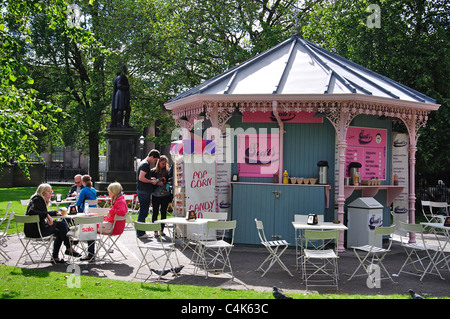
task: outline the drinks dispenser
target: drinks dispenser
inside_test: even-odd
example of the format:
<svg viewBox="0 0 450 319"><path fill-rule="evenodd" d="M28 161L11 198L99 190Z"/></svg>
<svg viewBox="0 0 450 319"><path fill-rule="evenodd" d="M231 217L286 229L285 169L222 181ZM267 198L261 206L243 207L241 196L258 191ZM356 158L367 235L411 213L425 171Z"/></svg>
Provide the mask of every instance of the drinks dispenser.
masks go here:
<svg viewBox="0 0 450 319"><path fill-rule="evenodd" d="M319 184L325 185L328 184L328 162L326 161L320 161L316 164L319 168Z"/></svg>

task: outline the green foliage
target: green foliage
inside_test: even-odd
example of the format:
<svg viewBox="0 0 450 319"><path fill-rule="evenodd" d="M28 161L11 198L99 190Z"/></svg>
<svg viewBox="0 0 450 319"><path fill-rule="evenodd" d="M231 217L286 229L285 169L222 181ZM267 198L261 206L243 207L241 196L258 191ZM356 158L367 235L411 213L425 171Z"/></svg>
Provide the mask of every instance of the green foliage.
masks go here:
<svg viewBox="0 0 450 319"><path fill-rule="evenodd" d="M435 178L439 174L444 174L450 179L450 150L444 143L450 139L450 130L448 126L450 121L449 106L450 86L447 79L450 71L450 62L448 55L450 48L449 23L450 25L450 5L446 0L430 1L415 0L411 1L385 0L378 1L358 0L337 0L329 3L315 5L302 29L304 37L352 61L434 98L441 106L439 110L430 114L427 126L419 132L421 136L418 143L417 162L417 172L423 174L431 174ZM380 28L368 26L372 11L366 9L372 4L377 4L380 9Z"/></svg>

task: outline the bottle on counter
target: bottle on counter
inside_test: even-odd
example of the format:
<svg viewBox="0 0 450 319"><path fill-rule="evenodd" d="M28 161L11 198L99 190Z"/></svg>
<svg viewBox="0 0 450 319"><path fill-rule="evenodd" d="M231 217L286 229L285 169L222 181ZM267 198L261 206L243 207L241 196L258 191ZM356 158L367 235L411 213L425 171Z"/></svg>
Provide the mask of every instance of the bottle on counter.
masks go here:
<svg viewBox="0 0 450 319"><path fill-rule="evenodd" d="M283 174L283 184L288 184L289 179L289 175L286 169Z"/></svg>
<svg viewBox="0 0 450 319"><path fill-rule="evenodd" d="M358 186L360 183L360 177L359 172L355 172L353 176L353 185Z"/></svg>
<svg viewBox="0 0 450 319"><path fill-rule="evenodd" d="M399 181L398 179L398 175L396 174L394 174L393 184L396 185L398 185Z"/></svg>

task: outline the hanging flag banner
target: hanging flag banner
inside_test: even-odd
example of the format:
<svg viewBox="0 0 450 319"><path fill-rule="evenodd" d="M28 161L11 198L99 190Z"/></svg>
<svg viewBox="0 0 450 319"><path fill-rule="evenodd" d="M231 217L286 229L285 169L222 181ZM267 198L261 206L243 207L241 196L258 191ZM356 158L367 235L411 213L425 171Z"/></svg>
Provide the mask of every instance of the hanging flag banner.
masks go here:
<svg viewBox="0 0 450 319"><path fill-rule="evenodd" d="M238 134L238 141L237 150L238 172L239 176L250 177L271 177L278 172L280 155L279 146L279 134Z"/></svg>
<svg viewBox="0 0 450 319"><path fill-rule="evenodd" d="M184 176L185 180L186 208L187 212L194 210L198 216L202 212L216 212L217 203L216 202L215 187L216 183L215 168L215 164L213 159L206 161L201 161L207 156L214 156L212 155L203 154L203 155L184 155L185 159ZM193 158L187 159L188 156L195 157Z"/></svg>
<svg viewBox="0 0 450 319"><path fill-rule="evenodd" d="M360 172L361 180L369 180L373 179L386 180L386 174L387 130L385 129L357 127L348 127L347 134L346 162L345 164L346 172L345 176L349 177L350 173L348 167L351 162L359 162L362 166Z"/></svg>

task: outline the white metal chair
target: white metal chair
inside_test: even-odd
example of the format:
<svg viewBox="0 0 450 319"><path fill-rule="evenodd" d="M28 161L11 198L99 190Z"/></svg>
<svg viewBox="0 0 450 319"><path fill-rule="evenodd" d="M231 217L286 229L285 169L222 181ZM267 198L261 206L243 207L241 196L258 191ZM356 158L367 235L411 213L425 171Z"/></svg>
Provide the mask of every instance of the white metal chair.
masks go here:
<svg viewBox="0 0 450 319"><path fill-rule="evenodd" d="M206 279L208 276L208 270L224 273L227 267L233 279L234 277L230 261L229 256L234 244L234 234L236 226L236 220L231 221L208 221L205 234L205 239L211 231L215 231L218 237L214 240L201 240L197 241L196 251L197 255L196 269L200 267L205 271Z"/></svg>
<svg viewBox="0 0 450 319"><path fill-rule="evenodd" d="M396 229L395 225L384 227L379 227L375 228L374 233L374 237L372 243L369 245L351 247L359 261L359 265L358 266L348 280L350 281L353 277L360 276L370 276L374 269L372 265L376 265L386 273L387 277L381 277L381 272L379 278L370 277L378 282L373 282L375 287L379 286L378 280L386 279L390 279L392 283L395 283L383 263L384 259L389 252L392 244L392 236ZM381 236L382 239L384 235L385 236L389 236L389 243L387 248L379 247L376 246L377 238ZM360 268L363 268L365 272L364 274L357 275L357 273Z"/></svg>
<svg viewBox="0 0 450 319"><path fill-rule="evenodd" d="M97 234L97 230L98 224L102 223L104 215L95 215L93 216L75 216L73 219L74 225L71 231L68 232L67 235L72 246L76 242L78 242L78 245L86 255L89 255L89 246L88 241L92 241L92 244L99 243L93 257L93 261L98 257L98 253L102 247L104 249L103 242L99 234ZM86 228L93 227L96 234L94 238L86 239L80 236L81 232L79 231L84 227ZM73 259L73 256L68 258Z"/></svg>
<svg viewBox="0 0 450 319"><path fill-rule="evenodd" d="M428 245L424 239L424 226L420 224L410 224L399 221L399 229L404 231L406 235L400 235L402 248L403 247L407 257L398 273L399 276L402 273L407 273L413 275L420 276L420 280L422 280L426 274L433 274L437 275L442 279L444 279L440 273L435 261L435 257L439 254L439 247ZM416 239L416 243L410 243L408 233L415 233ZM412 270L407 269L408 266L412 266ZM430 251L434 251L433 256ZM427 264L424 262L428 260ZM434 269L436 272L432 273Z"/></svg>
<svg viewBox="0 0 450 319"><path fill-rule="evenodd" d="M443 222L444 218L448 216L449 216L448 206L449 206L447 202L438 202L430 201L429 204L430 204L430 208L431 218L428 222Z"/></svg>
<svg viewBox="0 0 450 319"><path fill-rule="evenodd" d="M89 212L90 214L107 215L109 213L109 209L111 208L99 207L91 207L89 208Z"/></svg>
<svg viewBox="0 0 450 319"><path fill-rule="evenodd" d="M0 236L0 253L6 260L10 260L11 258L3 249L4 246L7 239L7 234L11 221L13 218L15 213L13 212L15 211L11 211L10 210L9 215L5 222L7 222L5 229L4 229L2 234Z"/></svg>
<svg viewBox="0 0 450 319"><path fill-rule="evenodd" d="M4 221L7 220L8 216L9 208L10 210L11 204L13 202L9 201L7 204L4 216L1 218L0 219L0 227Z"/></svg>
<svg viewBox="0 0 450 319"><path fill-rule="evenodd" d="M311 286L335 286L338 290L338 265L337 261L338 257L338 251L337 251L339 236L339 230L325 230L321 231L311 230L305 230L305 245L303 261L303 274L307 290ZM334 248L328 249L322 244L315 248L314 243L318 240L320 241L325 240L334 240ZM310 243L314 248L308 248ZM313 284L314 282L318 284Z"/></svg>
<svg viewBox="0 0 450 319"><path fill-rule="evenodd" d="M178 263L179 264L174 244L172 243L166 243L162 241L161 236L155 238L155 240L143 241L136 236L136 240L138 248L141 253L142 257L140 264L136 272L134 277L136 278L141 268L147 266L150 273L149 278L155 270L151 266L152 261L157 264L160 271L158 278L159 280L167 270L167 272L171 271L175 273L173 265L170 259L171 253L174 252ZM136 230L147 232L148 231L156 231L160 232L162 224L156 223L146 223L134 221L134 226ZM163 259L162 267L158 260ZM158 255L157 252L164 252ZM147 258L149 253L151 258ZM168 265L171 268L167 269Z"/></svg>
<svg viewBox="0 0 450 319"><path fill-rule="evenodd" d="M14 214L15 213L11 214L9 210L10 210L11 205L12 201L8 202L4 216L5 217L0 218L0 226L5 225L6 225L4 229L2 234L0 236L0 244L3 244L4 242L7 238L7 232L9 228L10 224L11 221Z"/></svg>
<svg viewBox="0 0 450 319"><path fill-rule="evenodd" d="M137 196L136 196L133 194L125 194L123 195L128 207L128 211L127 218L126 227L134 224L133 214L137 214L138 212L137 208L136 210L137 202Z"/></svg>
<svg viewBox="0 0 450 319"><path fill-rule="evenodd" d="M16 263L16 268L19 263L21 259L27 256L30 258L32 263L34 263L31 248L33 248L33 250L37 255L39 259L38 266L39 266L46 256L54 239L53 235L46 236L42 236L41 230L39 224L39 215L14 215L16 225L16 229L19 240L23 246L23 250L21 254ZM29 237L19 231L23 229L23 225L31 223L36 223L39 233L40 237ZM39 253L39 249L44 249L43 253ZM18 226L21 225L21 227Z"/></svg>
<svg viewBox="0 0 450 319"><path fill-rule="evenodd" d="M23 214L24 216L26 213L26 212L28 205L30 201L30 199L26 199L24 200L20 200L21 206L22 206Z"/></svg>
<svg viewBox="0 0 450 319"><path fill-rule="evenodd" d="M100 238L102 242L102 246L105 250L105 255L101 258L105 258L108 255L111 260L114 261L116 260L111 256L111 252L115 249L119 251L124 258L127 259L127 258L120 248L117 244L117 243L123 232L119 234L103 234ZM122 216L115 215L113 227L113 230L117 221L126 221L128 217L128 212L126 215ZM99 232L101 233L100 229Z"/></svg>
<svg viewBox="0 0 450 319"><path fill-rule="evenodd" d="M291 276L293 276L289 270L281 260L280 258L289 245L288 241L282 240L268 241L265 235L263 224L263 222L255 219L256 226L261 243L269 251L269 255L261 264L256 271L263 270L262 278L266 274L269 269L277 262L281 267L284 270ZM266 262L270 262L268 266L264 271L263 267Z"/></svg>

